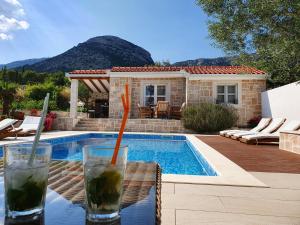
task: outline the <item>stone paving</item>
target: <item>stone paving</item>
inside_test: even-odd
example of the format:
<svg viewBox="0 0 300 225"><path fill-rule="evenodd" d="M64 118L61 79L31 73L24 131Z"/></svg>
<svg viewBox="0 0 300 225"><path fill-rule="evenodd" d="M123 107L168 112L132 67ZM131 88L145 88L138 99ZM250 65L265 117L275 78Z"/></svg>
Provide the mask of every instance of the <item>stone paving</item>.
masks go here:
<svg viewBox="0 0 300 225"><path fill-rule="evenodd" d="M300 225L300 174L271 173L251 172L254 176L269 186L271 188L243 187L224 186L212 185L181 184L175 183L162 183L162 225L242 225Z"/></svg>

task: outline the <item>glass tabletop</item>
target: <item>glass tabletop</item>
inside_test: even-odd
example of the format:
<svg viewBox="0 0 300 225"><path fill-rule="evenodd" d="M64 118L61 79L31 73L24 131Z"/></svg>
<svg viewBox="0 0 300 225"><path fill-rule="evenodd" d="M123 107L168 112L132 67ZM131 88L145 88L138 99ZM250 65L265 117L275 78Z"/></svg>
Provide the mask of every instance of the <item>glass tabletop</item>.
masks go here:
<svg viewBox="0 0 300 225"><path fill-rule="evenodd" d="M75 168L73 163L71 167L69 164L65 164L61 171L57 172L57 164L50 166L49 178L44 215L41 215L35 222L31 221L27 222L25 221L21 222L11 221L5 218L4 201L4 181L3 174L0 170L0 224L10 225L15 224L28 224L32 225L36 224L47 225L73 225L96 224L86 221L85 217L86 215L84 207L83 187L77 179L74 179L74 169L72 171L72 178L77 184L77 186L81 186L79 191L78 187L72 191L74 184L66 182L66 176L70 176L70 173L66 173L67 169L65 168ZM145 163L134 163L127 167L126 175L124 183L124 194L122 202L121 219L112 223L107 223L105 224L140 225L152 225L157 224L157 201L157 191L156 182L153 183L151 180L156 179L157 174L152 174L149 164ZM60 186L56 183L60 183L59 179L64 179ZM80 175L82 167L78 167L79 175ZM69 185L70 188L63 188L63 185ZM50 177L55 176L55 182ZM76 176L78 178L78 172Z"/></svg>

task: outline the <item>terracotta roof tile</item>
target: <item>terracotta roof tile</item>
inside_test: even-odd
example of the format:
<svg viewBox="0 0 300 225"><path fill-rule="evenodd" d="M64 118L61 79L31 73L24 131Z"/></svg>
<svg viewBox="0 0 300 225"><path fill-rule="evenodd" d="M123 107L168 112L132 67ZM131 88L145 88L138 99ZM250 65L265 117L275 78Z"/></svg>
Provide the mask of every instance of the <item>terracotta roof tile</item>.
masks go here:
<svg viewBox="0 0 300 225"><path fill-rule="evenodd" d="M71 74L105 74L107 73L106 70L75 70L71 72L68 73Z"/></svg>
<svg viewBox="0 0 300 225"><path fill-rule="evenodd" d="M112 72L169 72L180 71L181 69L181 67L162 67L154 66L151 66L147 67L113 67L111 71Z"/></svg>
<svg viewBox="0 0 300 225"><path fill-rule="evenodd" d="M267 74L263 71L259 70L255 68L243 66L195 66L191 67L184 67L184 70L189 73L192 74Z"/></svg>
<svg viewBox="0 0 300 225"><path fill-rule="evenodd" d="M186 67L113 67L111 71L112 72L171 72L184 70L189 73L192 74L266 74L265 72L251 67L241 66L190 66Z"/></svg>
<svg viewBox="0 0 300 225"><path fill-rule="evenodd" d="M146 67L113 67L110 72L178 72L183 70L191 74L266 74L264 71L256 69L256 68L244 66L198 66L176 67L171 67L173 66L167 67L150 66ZM70 74L107 74L107 70L75 70L69 73Z"/></svg>

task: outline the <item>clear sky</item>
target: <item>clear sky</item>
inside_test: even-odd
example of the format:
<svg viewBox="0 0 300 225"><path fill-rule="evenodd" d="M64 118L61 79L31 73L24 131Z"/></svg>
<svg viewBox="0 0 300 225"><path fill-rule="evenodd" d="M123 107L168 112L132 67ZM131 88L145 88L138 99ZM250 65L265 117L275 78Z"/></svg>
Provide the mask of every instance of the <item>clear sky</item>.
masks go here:
<svg viewBox="0 0 300 225"><path fill-rule="evenodd" d="M195 4L195 0L0 0L0 64L23 59L55 56L92 37L104 35L113 35L118 36L142 47L150 52L154 61L169 60L173 62L204 57L210 58L224 55L223 51L212 46L212 41L209 37L207 27L207 17L200 7Z"/></svg>

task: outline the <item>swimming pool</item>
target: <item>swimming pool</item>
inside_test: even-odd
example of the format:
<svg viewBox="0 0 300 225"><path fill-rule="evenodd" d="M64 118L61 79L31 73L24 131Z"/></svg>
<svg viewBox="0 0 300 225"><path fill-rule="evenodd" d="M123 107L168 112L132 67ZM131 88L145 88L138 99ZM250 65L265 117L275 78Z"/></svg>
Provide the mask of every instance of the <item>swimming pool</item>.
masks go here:
<svg viewBox="0 0 300 225"><path fill-rule="evenodd" d="M122 145L128 145L128 161L134 161L157 162L161 166L163 174L201 175L199 176L217 176L217 174L211 166L187 139L185 136L175 135L153 135L131 134L124 134L122 142ZM44 140L53 146L52 159L57 160L82 161L82 147L85 145L95 144L114 145L118 134L108 134L91 133L85 134Z"/></svg>

